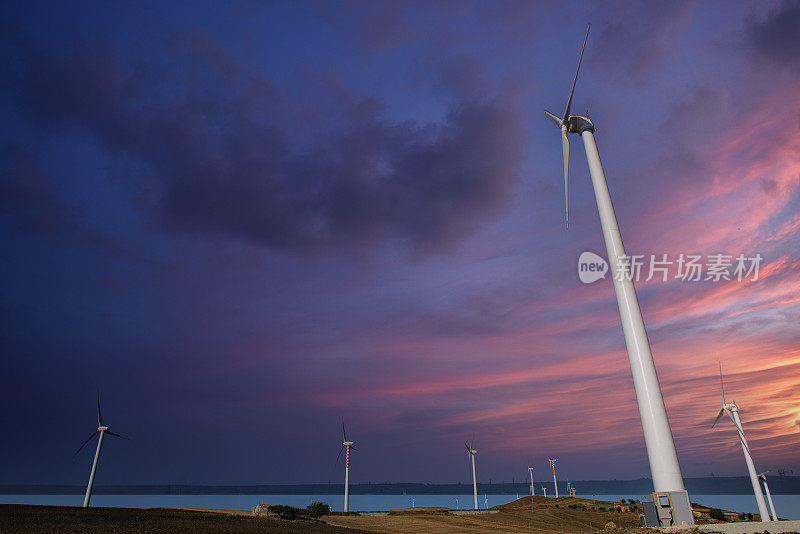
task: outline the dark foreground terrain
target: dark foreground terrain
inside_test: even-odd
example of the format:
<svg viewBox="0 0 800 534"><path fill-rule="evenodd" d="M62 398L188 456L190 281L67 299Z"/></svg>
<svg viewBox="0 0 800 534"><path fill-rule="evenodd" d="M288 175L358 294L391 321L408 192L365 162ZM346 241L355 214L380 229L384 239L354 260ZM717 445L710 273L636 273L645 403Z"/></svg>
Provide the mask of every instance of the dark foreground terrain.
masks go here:
<svg viewBox="0 0 800 534"><path fill-rule="evenodd" d="M90 508L2 504L0 508L0 534L35 533L84 533L88 534L131 533L188 533L195 534L218 533L344 534L365 532L350 528L333 526L321 522L301 521L285 521L277 519L220 513L167 509Z"/></svg>

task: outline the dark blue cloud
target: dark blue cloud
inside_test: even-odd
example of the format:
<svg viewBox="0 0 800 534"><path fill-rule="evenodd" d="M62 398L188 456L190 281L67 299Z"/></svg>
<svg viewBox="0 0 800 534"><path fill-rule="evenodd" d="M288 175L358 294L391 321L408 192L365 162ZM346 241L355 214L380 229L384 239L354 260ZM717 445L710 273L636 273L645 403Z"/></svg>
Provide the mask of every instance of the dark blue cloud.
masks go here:
<svg viewBox="0 0 800 534"><path fill-rule="evenodd" d="M33 156L28 150L16 143L9 142L0 153L3 165L0 171L0 217L6 218L10 227L20 234L31 236L49 236L68 233L75 229L75 213L59 199L55 187L47 179Z"/></svg>
<svg viewBox="0 0 800 534"><path fill-rule="evenodd" d="M23 111L41 126L73 129L89 133L111 151L127 153L147 165L161 185L161 196L151 215L163 229L196 235L220 235L286 251L305 253L328 249L360 249L385 239L399 239L418 251L455 243L497 215L510 199L522 158L520 109L512 94L476 100L465 97L451 105L442 122L425 124L387 119L383 102L336 87L340 107L333 115L319 116L318 131L297 143L291 117L300 115L304 102L274 88L268 79L231 58L214 40L196 32L185 35L163 55L163 62L126 61L104 42L92 41L61 51L43 50L30 46L15 46L18 63L9 74L9 89ZM328 86L314 88L324 94Z"/></svg>

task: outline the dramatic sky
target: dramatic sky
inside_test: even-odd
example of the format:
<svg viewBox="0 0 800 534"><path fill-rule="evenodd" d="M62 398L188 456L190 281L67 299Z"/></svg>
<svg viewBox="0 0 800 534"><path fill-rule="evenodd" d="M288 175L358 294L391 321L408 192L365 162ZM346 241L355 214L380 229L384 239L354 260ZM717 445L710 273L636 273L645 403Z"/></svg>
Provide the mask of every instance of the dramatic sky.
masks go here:
<svg viewBox="0 0 800 534"><path fill-rule="evenodd" d="M291 483L339 481L340 416L356 442L351 481L466 482L470 476L463 441L475 438L479 481L524 480L530 464L544 480L548 455L559 458L559 475L571 479L650 476L617 306L609 278L586 286L578 279L577 259L584 250L606 255L581 139L572 136L569 229L565 229L561 145L558 131L541 110L563 113L587 22L592 24L572 111L590 115L628 254L763 256L758 278L726 281L640 280L638 290L684 476L745 475L743 459L731 423L709 428L721 403L717 363L724 365L726 394L738 403L758 469L800 469L800 3L794 2L337 2L26 2L6 5L0 28L0 407L0 483L85 484L92 451L73 452L96 427L95 396L100 390L105 422L131 440L107 439L97 483Z"/></svg>

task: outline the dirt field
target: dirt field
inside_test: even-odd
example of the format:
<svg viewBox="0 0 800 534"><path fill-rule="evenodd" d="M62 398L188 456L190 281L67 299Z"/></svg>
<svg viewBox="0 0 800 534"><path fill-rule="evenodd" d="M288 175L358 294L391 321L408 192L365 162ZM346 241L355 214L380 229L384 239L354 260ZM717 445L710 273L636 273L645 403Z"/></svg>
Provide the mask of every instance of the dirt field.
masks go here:
<svg viewBox="0 0 800 534"><path fill-rule="evenodd" d="M497 507L497 513L474 515L453 515L448 508L420 508L394 511L382 516L335 515L322 518L325 522L299 521L286 521L263 517L252 517L248 511L152 509L58 507L21 505L0 505L0 534L13 533L164 533L169 532L199 534L223 532L238 533L327 534L370 533L412 534L507 533L577 533L602 531L610 520L623 529L638 525L638 510L615 511L619 503L564 497L556 499L537 496L523 498L508 504Z"/></svg>
<svg viewBox="0 0 800 534"><path fill-rule="evenodd" d="M214 533L347 534L364 533L357 530L304 521L286 521L226 513L165 509L91 508L20 505L0 504L0 534L55 533L61 534L82 533L91 534L132 533L182 533L201 534Z"/></svg>
<svg viewBox="0 0 800 534"><path fill-rule="evenodd" d="M537 496L524 498L499 507L499 512L495 514L458 516L449 514L443 509L420 509L397 511L385 516L332 516L326 519L330 524L378 533L407 534L510 533L575 533L599 531L603 530L607 522L612 521L619 527L636 527L639 521L639 512L598 511L600 507L606 508L617 507L619 503L565 497L556 499ZM570 509L570 505L586 506L588 510Z"/></svg>

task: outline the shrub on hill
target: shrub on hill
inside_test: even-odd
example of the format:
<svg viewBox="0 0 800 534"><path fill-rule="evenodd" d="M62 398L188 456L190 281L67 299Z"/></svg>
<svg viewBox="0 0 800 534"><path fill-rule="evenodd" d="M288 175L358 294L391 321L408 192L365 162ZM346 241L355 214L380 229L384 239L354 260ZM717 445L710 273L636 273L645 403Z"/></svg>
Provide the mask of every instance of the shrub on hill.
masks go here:
<svg viewBox="0 0 800 534"><path fill-rule="evenodd" d="M330 515L330 508L328 504L323 502L313 502L304 509L285 505L273 505L268 507L269 513L282 519L291 520L306 518L316 519L324 515Z"/></svg>
<svg viewBox="0 0 800 534"><path fill-rule="evenodd" d="M707 513L710 518L722 521L727 521L727 519L723 511L718 508L713 508Z"/></svg>
<svg viewBox="0 0 800 534"><path fill-rule="evenodd" d="M309 515L309 517L316 518L322 517L330 514L330 507L327 503L323 502L316 501L308 505L306 509Z"/></svg>

